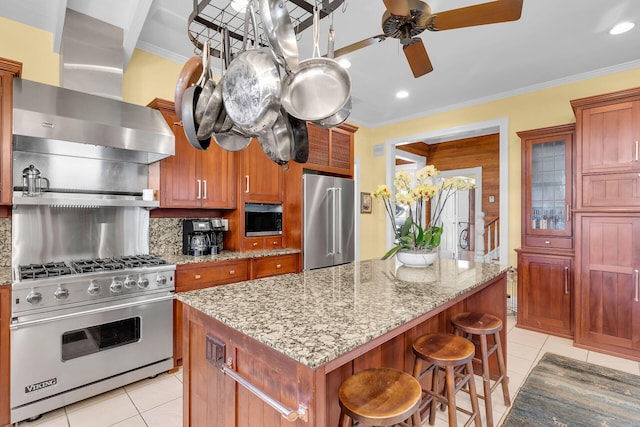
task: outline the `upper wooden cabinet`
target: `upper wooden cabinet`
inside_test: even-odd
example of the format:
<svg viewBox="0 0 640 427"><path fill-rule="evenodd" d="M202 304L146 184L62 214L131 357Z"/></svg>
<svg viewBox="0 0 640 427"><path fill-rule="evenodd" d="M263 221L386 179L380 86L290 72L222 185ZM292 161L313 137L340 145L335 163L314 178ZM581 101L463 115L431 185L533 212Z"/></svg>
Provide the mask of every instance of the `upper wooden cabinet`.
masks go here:
<svg viewBox="0 0 640 427"><path fill-rule="evenodd" d="M522 139L522 245L534 247L551 247L563 249L573 249L572 239L573 233L571 209L573 204L572 184L573 180L572 165L575 124L569 124L547 128L518 132L518 136Z"/></svg>
<svg viewBox="0 0 640 427"><path fill-rule="evenodd" d="M155 99L148 106L160 110L175 135L175 156L167 158L161 161L157 178L160 198L160 207L169 208L197 208L232 209L236 207L235 192L236 174L236 153L223 150L213 140L207 150L197 150L190 144L185 135L182 123L175 114L173 102Z"/></svg>
<svg viewBox="0 0 640 427"><path fill-rule="evenodd" d="M329 129L320 128L308 122L309 146L309 160L303 167L329 173L343 175L353 177L354 149L354 133L358 128L345 124Z"/></svg>
<svg viewBox="0 0 640 427"><path fill-rule="evenodd" d="M241 186L244 202L267 203L283 203L283 167L270 160L264 152L258 140L253 139L249 146L240 152L241 160Z"/></svg>
<svg viewBox="0 0 640 427"><path fill-rule="evenodd" d="M12 120L13 98L13 77L20 76L22 69L22 64L11 60L0 58L0 205L10 205L12 202Z"/></svg>

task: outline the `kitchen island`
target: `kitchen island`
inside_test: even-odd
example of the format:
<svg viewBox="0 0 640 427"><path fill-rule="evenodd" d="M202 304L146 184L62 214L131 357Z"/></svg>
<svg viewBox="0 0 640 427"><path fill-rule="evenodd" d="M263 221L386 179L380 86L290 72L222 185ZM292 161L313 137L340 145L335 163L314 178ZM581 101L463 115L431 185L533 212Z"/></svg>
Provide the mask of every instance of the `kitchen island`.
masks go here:
<svg viewBox="0 0 640 427"><path fill-rule="evenodd" d="M295 274L290 274L178 294L178 299L183 302L184 426L332 426L338 424L339 410L337 391L342 381L354 373L369 367L384 366L411 372L413 365L411 342L423 333L452 330L448 323L452 314L464 311L481 311L493 314L506 321L506 266L451 260L439 260L431 267L415 269L403 266L392 260L370 260ZM264 394L292 410L291 418L300 417L290 423L277 411L259 399L254 391ZM256 387L253 392L237 382L238 376ZM226 363L229 374L223 374L216 360ZM506 354L506 332L502 329L503 350Z"/></svg>

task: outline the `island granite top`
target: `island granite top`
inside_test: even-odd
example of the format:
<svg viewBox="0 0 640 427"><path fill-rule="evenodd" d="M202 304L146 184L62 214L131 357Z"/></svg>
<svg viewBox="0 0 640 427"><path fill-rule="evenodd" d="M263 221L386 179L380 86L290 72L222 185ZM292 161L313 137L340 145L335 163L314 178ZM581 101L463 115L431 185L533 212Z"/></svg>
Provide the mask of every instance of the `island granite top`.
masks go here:
<svg viewBox="0 0 640 427"><path fill-rule="evenodd" d="M158 254L159 257L172 264L181 265L224 261L242 259L257 258L293 254L300 253L300 249L293 249L284 248L280 249L273 249L258 251L238 252L223 250L221 253L213 255L197 256L184 255Z"/></svg>
<svg viewBox="0 0 640 427"><path fill-rule="evenodd" d="M311 368L316 368L438 307L507 271L508 266L442 259L427 268L413 268L402 266L393 259L387 261L373 260L243 282L177 294L179 300L236 330L270 347Z"/></svg>

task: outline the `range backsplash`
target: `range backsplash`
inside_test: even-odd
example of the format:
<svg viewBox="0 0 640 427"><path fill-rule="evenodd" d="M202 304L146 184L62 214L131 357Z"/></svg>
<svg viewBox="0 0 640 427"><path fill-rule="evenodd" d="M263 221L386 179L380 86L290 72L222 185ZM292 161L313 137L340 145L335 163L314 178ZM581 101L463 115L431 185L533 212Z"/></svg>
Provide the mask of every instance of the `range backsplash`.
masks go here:
<svg viewBox="0 0 640 427"><path fill-rule="evenodd" d="M160 256L165 255L177 255L182 254L182 224L183 218L150 218L149 227L149 250L151 254L155 254Z"/></svg>
<svg viewBox="0 0 640 427"><path fill-rule="evenodd" d="M11 268L11 228L11 218L0 218L0 268Z"/></svg>

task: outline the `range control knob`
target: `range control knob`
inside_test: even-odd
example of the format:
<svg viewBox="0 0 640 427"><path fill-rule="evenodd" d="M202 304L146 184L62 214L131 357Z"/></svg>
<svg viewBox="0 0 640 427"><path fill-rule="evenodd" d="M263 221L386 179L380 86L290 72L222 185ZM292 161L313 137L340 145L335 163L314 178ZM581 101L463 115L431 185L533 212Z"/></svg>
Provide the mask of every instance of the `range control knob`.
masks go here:
<svg viewBox="0 0 640 427"><path fill-rule="evenodd" d="M125 287L130 289L131 288L135 287L137 283L135 279L131 276L127 276L125 279L124 284Z"/></svg>
<svg viewBox="0 0 640 427"><path fill-rule="evenodd" d="M166 276L162 275L158 275L156 282L159 287L166 286L167 284L167 280Z"/></svg>
<svg viewBox="0 0 640 427"><path fill-rule="evenodd" d="M149 281L147 278L141 277L138 281L138 287L142 289L144 289L148 287L149 285Z"/></svg>
<svg viewBox="0 0 640 427"><path fill-rule="evenodd" d="M118 280L114 279L111 284L110 287L111 292L114 293L119 293L123 291L123 282L120 280Z"/></svg>
<svg viewBox="0 0 640 427"><path fill-rule="evenodd" d="M87 290L88 294L92 296L95 296L100 294L101 290L100 286L96 281L92 280Z"/></svg>
<svg viewBox="0 0 640 427"><path fill-rule="evenodd" d="M67 289L61 288L59 287L54 293L54 298L59 301L68 298L69 294L69 290Z"/></svg>
<svg viewBox="0 0 640 427"><path fill-rule="evenodd" d="M28 303L33 304L37 304L41 302L42 300L42 293L38 292L32 290L27 296L26 299Z"/></svg>

